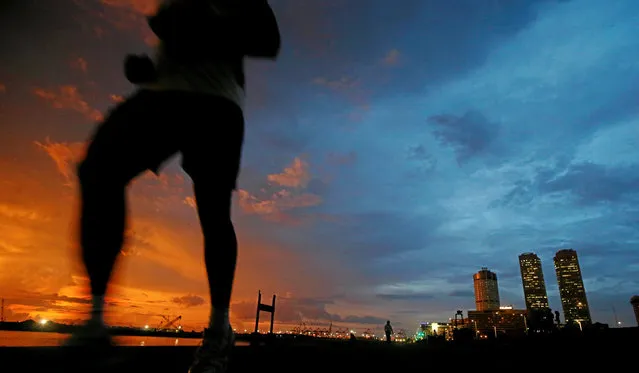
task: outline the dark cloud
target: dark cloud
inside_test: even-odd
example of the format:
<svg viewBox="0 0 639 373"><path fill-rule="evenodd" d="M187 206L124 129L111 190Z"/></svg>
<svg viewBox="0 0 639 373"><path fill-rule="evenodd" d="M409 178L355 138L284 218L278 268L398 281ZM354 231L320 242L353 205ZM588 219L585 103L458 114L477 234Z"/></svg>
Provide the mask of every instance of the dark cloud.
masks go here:
<svg viewBox="0 0 639 373"><path fill-rule="evenodd" d="M470 297L474 297L474 292L471 290L455 290L449 293L449 296L454 297L466 297L466 298Z"/></svg>
<svg viewBox="0 0 639 373"><path fill-rule="evenodd" d="M377 294L376 297L386 300L405 300L414 301L431 300L435 298L433 294L415 293L407 293L403 294Z"/></svg>
<svg viewBox="0 0 639 373"><path fill-rule="evenodd" d="M171 301L176 304L182 307L186 308L199 306L205 304L205 300L201 297L196 295L183 295L185 296L178 297L174 297Z"/></svg>
<svg viewBox="0 0 639 373"><path fill-rule="evenodd" d="M137 231L129 229L125 233L125 243L121 251L125 255L139 255L144 252L153 251L157 252L157 249L151 242L148 238L150 231L147 229L141 231Z"/></svg>
<svg viewBox="0 0 639 373"><path fill-rule="evenodd" d="M84 298L72 297L51 293L24 292L21 296L9 298L5 299L5 317L7 321L22 321L30 317L34 319L33 312L49 312L53 311L72 312L81 312L87 310L91 302L89 298ZM31 313L16 313L12 311L12 306L16 305L26 307L31 310ZM120 305L116 302L108 302L109 307ZM60 322L63 320L56 320Z"/></svg>
<svg viewBox="0 0 639 373"><path fill-rule="evenodd" d="M559 194L564 197L567 203L573 202L578 205L594 205L604 203L612 203L619 202L628 197L636 198L639 188L639 166L635 164L627 166L609 166L585 162L580 163L572 163L566 166L540 168L533 179L516 181L512 189L505 195L499 199L492 202L491 206L528 205L534 202L537 197L550 194Z"/></svg>
<svg viewBox="0 0 639 373"><path fill-rule="evenodd" d="M345 323L360 324L378 325L386 323L386 319L378 317L372 316L356 316L350 315L341 319L340 321Z"/></svg>
<svg viewBox="0 0 639 373"><path fill-rule="evenodd" d="M8 322L18 322L27 320L29 317L29 313L19 312L13 312L10 307L6 306L5 309L5 320Z"/></svg>
<svg viewBox="0 0 639 373"><path fill-rule="evenodd" d="M538 181L539 188L541 193L546 193L567 192L576 197L580 204L594 204L604 202L616 202L629 195L637 195L639 188L639 165L634 165L622 167L607 166L590 163L578 163L571 166L560 174L556 174L551 178L545 178Z"/></svg>
<svg viewBox="0 0 639 373"><path fill-rule="evenodd" d="M143 289L153 289L157 291L164 291L176 293L182 293L187 289L195 293L207 293L208 289L207 284L184 274L175 268L172 268L167 265L151 260L144 260L144 256L131 256L126 258L126 262L122 272L129 272L126 285ZM119 284L122 280L119 274L113 281ZM153 276L143 275L139 274L151 273Z"/></svg>
<svg viewBox="0 0 639 373"><path fill-rule="evenodd" d="M302 298L303 299L281 297L277 299L275 319L279 322L284 323L299 323L305 320L332 320L336 316L331 314L326 310L326 306L333 303L331 300ZM240 302L232 304L232 311L235 316L243 320L255 319L256 304L252 302Z"/></svg>
<svg viewBox="0 0 639 373"><path fill-rule="evenodd" d="M86 305L91 303L90 298L82 298L65 296L56 294L34 293L25 293L23 296L6 300L10 303L32 306L41 306L45 307L49 306L55 308L58 302L70 303L76 305Z"/></svg>
<svg viewBox="0 0 639 373"><path fill-rule="evenodd" d="M379 324L386 321L381 318L368 315L361 316L357 315L348 315L342 316L338 314L332 314L327 311L327 306L334 304L334 300L325 298L303 298L282 297L277 298L275 318L276 322L287 324L297 324L305 322L333 322L353 324ZM235 316L242 320L254 320L256 308L255 303L247 302L241 302L232 304L232 311Z"/></svg>
<svg viewBox="0 0 639 373"><path fill-rule="evenodd" d="M437 159L427 150L425 146L420 144L421 145L410 146L407 150L407 159L411 164L411 170L408 176L413 176L415 177L427 175L433 171L437 168Z"/></svg>
<svg viewBox="0 0 639 373"><path fill-rule="evenodd" d="M460 165L465 163L473 157L479 155L486 154L491 146L497 138L499 131L499 126L487 120L485 116L479 112L475 111L469 111L460 116L452 115L438 115L430 117L428 121L434 126L433 134L439 140L442 145L451 147L455 151L457 160Z"/></svg>

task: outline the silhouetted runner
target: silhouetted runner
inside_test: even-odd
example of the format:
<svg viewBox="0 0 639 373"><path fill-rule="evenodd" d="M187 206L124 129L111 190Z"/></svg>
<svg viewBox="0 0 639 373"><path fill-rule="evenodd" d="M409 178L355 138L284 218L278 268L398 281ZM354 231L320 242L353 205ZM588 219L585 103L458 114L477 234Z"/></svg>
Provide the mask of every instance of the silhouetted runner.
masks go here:
<svg viewBox="0 0 639 373"><path fill-rule="evenodd" d="M387 343L391 343L391 336L393 332L393 329L391 325L390 321L389 319L385 325L384 329L386 337L386 341Z"/></svg>
<svg viewBox="0 0 639 373"><path fill-rule="evenodd" d="M211 308L210 321L190 372L223 372L226 368L230 349L234 343L234 334L229 322L229 307L235 272L237 252L237 241L231 218L231 201L239 170L244 134L243 102L244 98L244 57L251 57L275 59L279 53L280 35L276 19L266 0L165 0L155 15L149 18L149 26L161 41L155 61L145 56L126 56L125 75L138 88L126 101L114 107L92 136L86 155L78 168L81 198L80 239L82 258L90 280L92 307L90 320L66 342L66 346L112 346L111 340L103 319L104 298L115 261L123 245L127 207L125 201L126 188L135 177L147 170L158 173L162 164L175 153L181 153L183 170L191 177L204 241L204 256L210 290Z"/></svg>

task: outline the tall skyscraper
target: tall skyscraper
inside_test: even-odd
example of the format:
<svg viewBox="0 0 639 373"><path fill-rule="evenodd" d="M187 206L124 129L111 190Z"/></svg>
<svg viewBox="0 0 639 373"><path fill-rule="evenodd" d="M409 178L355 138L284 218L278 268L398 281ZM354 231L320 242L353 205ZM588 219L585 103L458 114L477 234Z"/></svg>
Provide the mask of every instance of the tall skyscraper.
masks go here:
<svg viewBox="0 0 639 373"><path fill-rule="evenodd" d="M639 295L633 295L635 296L631 297L630 302L631 304L635 315L637 326L639 326Z"/></svg>
<svg viewBox="0 0 639 373"><path fill-rule="evenodd" d="M560 296L565 319L567 323L571 321L575 321L591 323L591 317L580 267L576 251L571 249L558 250L554 258L555 269L557 277Z"/></svg>
<svg viewBox="0 0 639 373"><path fill-rule="evenodd" d="M542 268L541 261L537 255L533 253L524 253L519 256L520 269L524 293L526 307L529 313L533 310L548 309L549 307L547 293Z"/></svg>
<svg viewBox="0 0 639 373"><path fill-rule="evenodd" d="M498 287L497 276L494 272L490 271L484 267L473 276L476 305L477 311L482 311L499 309L500 303Z"/></svg>

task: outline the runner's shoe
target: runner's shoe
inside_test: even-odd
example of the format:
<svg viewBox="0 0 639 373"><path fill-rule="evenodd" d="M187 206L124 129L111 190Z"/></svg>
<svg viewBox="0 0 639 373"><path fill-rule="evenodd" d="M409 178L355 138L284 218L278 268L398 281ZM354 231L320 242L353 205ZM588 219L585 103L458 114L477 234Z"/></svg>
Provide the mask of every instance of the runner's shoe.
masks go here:
<svg viewBox="0 0 639 373"><path fill-rule="evenodd" d="M191 373L225 373L227 369L229 360L230 353L234 345L235 339L235 335L231 327L229 327L227 333L215 332L210 329L205 329L204 338L195 355L195 359L188 372Z"/></svg>
<svg viewBox="0 0 639 373"><path fill-rule="evenodd" d="M62 343L62 351L65 355L70 363L68 367L69 372L82 371L99 372L112 370L123 363L126 359L116 350L116 346L105 325L89 322L80 327L72 333L71 337Z"/></svg>
<svg viewBox="0 0 639 373"><path fill-rule="evenodd" d="M113 347L114 345L111 337L105 325L98 323L89 321L74 331L71 336L61 345L64 347L75 347L96 348Z"/></svg>

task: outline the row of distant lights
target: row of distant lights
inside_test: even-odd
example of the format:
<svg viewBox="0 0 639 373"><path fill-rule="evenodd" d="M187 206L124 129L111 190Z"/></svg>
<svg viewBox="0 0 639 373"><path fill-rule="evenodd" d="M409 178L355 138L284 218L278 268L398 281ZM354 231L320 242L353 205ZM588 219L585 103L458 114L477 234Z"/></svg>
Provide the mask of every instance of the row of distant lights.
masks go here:
<svg viewBox="0 0 639 373"><path fill-rule="evenodd" d="M144 326L144 329L147 330L151 327L148 324ZM182 329L182 326L181 325L177 327L176 331L178 331Z"/></svg>
<svg viewBox="0 0 639 373"><path fill-rule="evenodd" d="M45 319L42 319L38 322L42 325L46 325L49 321ZM144 329L147 330L151 327L148 324L144 326ZM307 334L330 334L328 333L314 333L310 332ZM177 329L176 331L178 331L182 329L182 328L181 324ZM292 334L292 332L288 331L284 333L287 334ZM331 334L338 335L343 333L329 333ZM283 333L282 331L278 331L277 334L283 334ZM349 332L355 334L355 330L352 330ZM372 338L375 338L375 334L371 335ZM362 336L366 336L366 334L362 332ZM248 332L245 328L244 333ZM234 329L235 332L237 332L237 329ZM176 340L176 345L177 343L177 338ZM143 346L144 342L142 342Z"/></svg>

